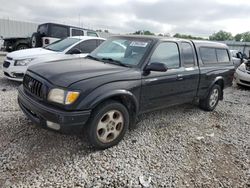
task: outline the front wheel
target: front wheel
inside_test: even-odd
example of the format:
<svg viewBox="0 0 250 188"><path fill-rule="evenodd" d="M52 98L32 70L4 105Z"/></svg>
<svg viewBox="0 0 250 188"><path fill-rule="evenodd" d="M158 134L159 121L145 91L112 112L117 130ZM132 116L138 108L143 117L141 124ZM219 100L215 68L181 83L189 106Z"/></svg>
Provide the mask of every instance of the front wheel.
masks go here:
<svg viewBox="0 0 250 188"><path fill-rule="evenodd" d="M98 149L105 149L113 146L117 144L121 141L129 127L129 115L128 111L126 107L120 103L112 100L110 100L103 103L96 108L93 112L89 121L87 131L87 135L89 143L94 147Z"/></svg>
<svg viewBox="0 0 250 188"><path fill-rule="evenodd" d="M201 100L200 101L200 107L205 110L208 111L213 111L217 105L219 101L221 94L222 91L220 86L216 84L210 89L209 93L205 99Z"/></svg>

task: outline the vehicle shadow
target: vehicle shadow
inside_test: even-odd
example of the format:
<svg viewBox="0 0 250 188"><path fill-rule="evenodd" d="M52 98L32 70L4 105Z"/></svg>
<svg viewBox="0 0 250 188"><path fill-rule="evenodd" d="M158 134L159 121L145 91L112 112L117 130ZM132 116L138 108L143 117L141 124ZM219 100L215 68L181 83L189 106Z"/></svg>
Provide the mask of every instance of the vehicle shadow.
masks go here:
<svg viewBox="0 0 250 188"><path fill-rule="evenodd" d="M15 89L19 87L22 83L22 82L13 81L1 76L0 79L0 89L2 90L7 89L11 89L15 88Z"/></svg>

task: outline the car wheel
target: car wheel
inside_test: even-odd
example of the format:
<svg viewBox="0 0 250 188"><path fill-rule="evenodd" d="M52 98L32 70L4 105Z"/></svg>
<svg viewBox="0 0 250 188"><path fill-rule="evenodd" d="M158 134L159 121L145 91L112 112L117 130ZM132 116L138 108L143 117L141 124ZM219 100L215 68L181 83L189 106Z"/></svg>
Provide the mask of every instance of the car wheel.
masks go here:
<svg viewBox="0 0 250 188"><path fill-rule="evenodd" d="M128 111L126 107L120 103L112 100L110 100L103 103L96 108L93 112L89 121L87 131L87 135L89 143L95 148L98 149L105 149L113 146L117 144L121 141L129 127L129 115Z"/></svg>
<svg viewBox="0 0 250 188"><path fill-rule="evenodd" d="M38 33L33 33L31 39L30 43L31 41L31 45L29 45L33 48L40 47L42 47L42 39L40 34Z"/></svg>
<svg viewBox="0 0 250 188"><path fill-rule="evenodd" d="M24 44L21 44L17 46L16 49L17 50L21 50L29 48L28 47L28 46Z"/></svg>
<svg viewBox="0 0 250 188"><path fill-rule="evenodd" d="M209 93L205 99L201 100L200 101L200 107L204 110L209 111L213 111L217 105L219 101L221 94L222 90L221 92L221 87L219 85L215 84L211 89L209 92Z"/></svg>

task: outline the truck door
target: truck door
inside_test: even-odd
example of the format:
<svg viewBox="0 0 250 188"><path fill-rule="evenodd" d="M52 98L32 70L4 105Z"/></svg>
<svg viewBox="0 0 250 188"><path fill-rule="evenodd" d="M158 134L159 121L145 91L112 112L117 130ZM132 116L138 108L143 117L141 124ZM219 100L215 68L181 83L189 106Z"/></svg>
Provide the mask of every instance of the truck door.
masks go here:
<svg viewBox="0 0 250 188"><path fill-rule="evenodd" d="M150 59L148 64L155 62L164 63L168 69L166 72L160 72L152 71L147 75L142 75L141 106L141 111L146 111L164 107L167 106L176 104L184 102L182 98L183 94L183 88L184 84L183 75L184 68L181 65L181 61L180 50L179 45L175 42L170 42L162 42L157 46L152 55Z"/></svg>
<svg viewBox="0 0 250 188"><path fill-rule="evenodd" d="M184 41L186 42L181 42L181 55L183 71L180 76L182 79L183 80L178 83L181 85L182 89L182 98L187 101L192 101L195 97L197 93L199 82L200 72L195 53L194 47L191 42Z"/></svg>

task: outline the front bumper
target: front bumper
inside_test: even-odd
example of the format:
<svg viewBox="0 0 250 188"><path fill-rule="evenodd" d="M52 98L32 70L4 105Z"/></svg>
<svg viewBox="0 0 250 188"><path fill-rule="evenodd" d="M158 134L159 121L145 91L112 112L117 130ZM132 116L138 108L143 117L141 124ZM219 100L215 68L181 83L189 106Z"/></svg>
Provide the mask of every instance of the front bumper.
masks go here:
<svg viewBox="0 0 250 188"><path fill-rule="evenodd" d="M235 78L236 83L241 85L248 86L250 87L250 72L244 72L240 71L237 69L234 76Z"/></svg>
<svg viewBox="0 0 250 188"><path fill-rule="evenodd" d="M49 107L38 102L33 99L25 94L24 90L22 85L21 85L18 90L18 102L20 107L27 117L34 123L45 128L50 128L48 127L46 122L49 121L60 125L60 129L58 131L66 133L71 132L78 132L84 125L88 121L91 111L67 111L61 110L54 108Z"/></svg>
<svg viewBox="0 0 250 188"><path fill-rule="evenodd" d="M27 66L14 66L12 61L8 61L9 65L10 64L8 67L4 67L4 64L2 68L4 73L5 77L11 80L22 82L23 80L24 75L27 69ZM4 63L7 62L6 59Z"/></svg>

